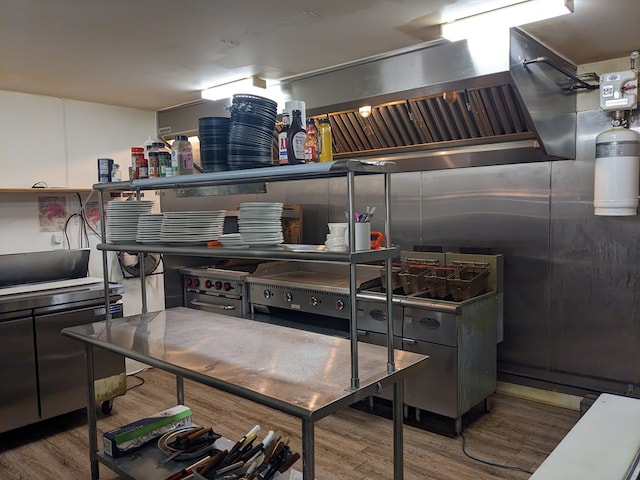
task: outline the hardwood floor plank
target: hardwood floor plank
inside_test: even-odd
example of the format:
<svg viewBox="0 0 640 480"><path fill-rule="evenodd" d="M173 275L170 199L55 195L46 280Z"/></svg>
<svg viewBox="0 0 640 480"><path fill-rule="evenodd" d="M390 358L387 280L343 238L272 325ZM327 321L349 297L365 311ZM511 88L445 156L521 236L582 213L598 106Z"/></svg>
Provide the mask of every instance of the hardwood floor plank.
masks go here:
<svg viewBox="0 0 640 480"><path fill-rule="evenodd" d="M493 411L478 418L465 428L466 448L470 454L491 462L516 466L533 471L555 447L578 420L577 412L504 395L497 394L492 397ZM0 435L0 480L50 480L56 478L89 479L87 412L79 411ZM315 432L316 477L325 480L386 480L393 478L392 421L355 409L347 408L316 423ZM185 403L192 409L194 422L212 426L219 433L231 439L239 438L257 423L262 426L260 438L270 430L289 438L292 450L301 452L301 422L295 418L222 392L185 380ZM467 458L462 451L462 437L451 438L405 425L404 432L405 480L512 480L527 479L529 474L483 464ZM138 374L145 384L136 387L140 380L133 376L128 377L129 391L125 396L116 398L111 416L99 415L98 425L100 445L103 432L172 406L176 401L174 376L156 369L149 369ZM100 479L115 480L120 476L100 465Z"/></svg>

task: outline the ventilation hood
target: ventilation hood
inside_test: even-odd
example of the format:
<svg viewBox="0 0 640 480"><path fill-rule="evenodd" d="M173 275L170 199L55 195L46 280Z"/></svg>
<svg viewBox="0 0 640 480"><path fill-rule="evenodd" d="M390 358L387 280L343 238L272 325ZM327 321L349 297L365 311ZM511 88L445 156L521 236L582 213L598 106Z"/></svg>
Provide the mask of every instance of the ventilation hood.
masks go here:
<svg viewBox="0 0 640 480"><path fill-rule="evenodd" d="M339 68L282 83L288 98L305 99L307 116L330 116L337 157L374 156L398 160L401 170L420 170L575 158L576 120L576 93L574 81L564 71L575 77L576 68L518 29L511 29L509 43L476 45L469 41L444 42ZM358 107L371 104L372 114L365 119L358 114ZM545 62L524 65L524 60L544 58Z"/></svg>
<svg viewBox="0 0 640 480"><path fill-rule="evenodd" d="M518 29L511 29L508 42L478 45L466 40L453 43L442 41L287 80L281 86L287 98L305 100L307 117L330 117L336 158L371 157L396 160L401 171L439 169L575 158L576 144L576 68ZM198 117L220 114L220 102L198 102L194 104L158 112L159 133L165 137L180 133L197 134ZM358 107L371 104L373 113L365 119L358 114ZM544 59L526 65L525 60Z"/></svg>

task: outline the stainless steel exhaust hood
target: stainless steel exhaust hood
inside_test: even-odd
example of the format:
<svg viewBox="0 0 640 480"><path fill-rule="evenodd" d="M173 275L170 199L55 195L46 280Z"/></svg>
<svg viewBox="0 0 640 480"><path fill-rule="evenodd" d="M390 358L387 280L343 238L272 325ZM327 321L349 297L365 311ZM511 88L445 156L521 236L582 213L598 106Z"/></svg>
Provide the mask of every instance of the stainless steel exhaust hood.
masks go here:
<svg viewBox="0 0 640 480"><path fill-rule="evenodd" d="M365 60L284 81L281 86L288 99L305 100L307 117L330 116L337 158L374 156L398 160L400 171L437 169L575 158L576 120L576 96L572 78L562 74L566 71L575 76L576 68L518 29L511 29L508 44L478 46L469 41L450 42L440 41L425 46ZM220 108L218 102L197 102L193 104L158 112L158 127L168 133L197 132L198 117L212 115L211 108ZM560 69L554 69L543 63L524 64L525 60L543 57ZM365 119L358 114L358 106L372 105L372 114Z"/></svg>
<svg viewBox="0 0 640 480"><path fill-rule="evenodd" d="M475 45L467 41L453 43L442 41L429 46L326 71L285 82L282 87L290 98L305 99L308 116L330 116L338 156L386 156L402 160L401 170L443 168L575 158L576 94L572 87L572 79L545 65L523 65L526 59L545 57L565 71L575 74L576 68L519 30L511 29L509 45L488 47L474 51ZM373 105L371 116L363 119L358 113L358 106Z"/></svg>

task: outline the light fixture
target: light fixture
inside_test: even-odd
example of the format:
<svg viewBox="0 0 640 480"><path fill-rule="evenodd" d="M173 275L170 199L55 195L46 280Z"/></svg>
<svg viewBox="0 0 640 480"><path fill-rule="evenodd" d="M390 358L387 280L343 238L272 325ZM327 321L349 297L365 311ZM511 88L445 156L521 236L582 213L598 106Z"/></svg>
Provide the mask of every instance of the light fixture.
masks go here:
<svg viewBox="0 0 640 480"><path fill-rule="evenodd" d="M219 85L205 89L201 91L201 98L211 100L218 100L230 97L235 94L242 93L262 95L266 92L266 80L254 76L251 77Z"/></svg>
<svg viewBox="0 0 640 480"><path fill-rule="evenodd" d="M359 107L358 111L361 117L366 118L370 116L372 109L373 108L369 105L367 105Z"/></svg>
<svg viewBox="0 0 640 480"><path fill-rule="evenodd" d="M442 24L442 36L451 41L466 39L484 33L530 23L567 14L573 12L573 0L526 0L512 5L459 19Z"/></svg>

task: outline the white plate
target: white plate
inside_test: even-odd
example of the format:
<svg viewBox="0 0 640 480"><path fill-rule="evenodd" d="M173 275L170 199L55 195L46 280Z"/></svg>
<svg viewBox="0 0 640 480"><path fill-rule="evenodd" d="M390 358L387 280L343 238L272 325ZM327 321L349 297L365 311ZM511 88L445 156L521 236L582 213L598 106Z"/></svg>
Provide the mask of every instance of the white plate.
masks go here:
<svg viewBox="0 0 640 480"><path fill-rule="evenodd" d="M273 207L281 208L283 207L283 203L279 202L244 202L239 205L240 208L251 207L266 207L275 208Z"/></svg>

